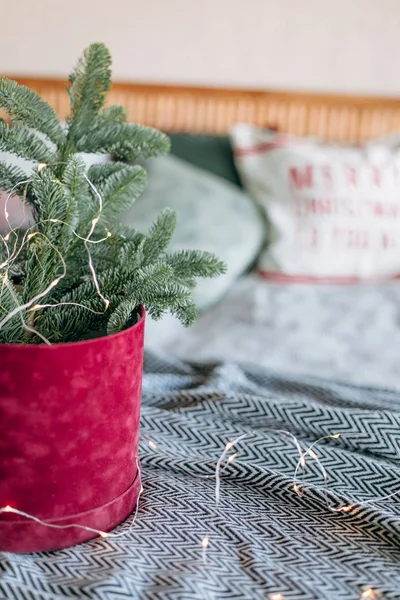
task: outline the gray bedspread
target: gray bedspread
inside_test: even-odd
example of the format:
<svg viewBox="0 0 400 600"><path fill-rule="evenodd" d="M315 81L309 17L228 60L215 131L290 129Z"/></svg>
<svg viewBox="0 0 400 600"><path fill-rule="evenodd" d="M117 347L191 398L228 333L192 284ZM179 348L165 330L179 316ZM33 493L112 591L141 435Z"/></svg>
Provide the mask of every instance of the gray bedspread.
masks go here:
<svg viewBox="0 0 400 600"><path fill-rule="evenodd" d="M400 388L399 350L400 346L400 281L361 285L278 284L263 280L254 273L238 280L220 303L204 313L191 329L184 329L175 319L169 318L160 323L147 323L147 346L191 361L222 360L244 361L274 369L338 379L355 383Z"/></svg>
<svg viewBox="0 0 400 600"><path fill-rule="evenodd" d="M120 539L99 539L62 551L32 555L0 555L0 599L51 600L60 598L175 600L267 599L279 593L286 599L357 600L366 588L378 589L383 598L400 598L400 497L379 503L367 501L400 490L400 393L393 390L363 387L300 375L292 376L232 363L199 365L147 356L143 398L141 455L144 490L135 527ZM329 475L329 490L326 495L317 461L308 459L303 497L294 494L292 477L298 458L292 439L269 429L289 430L306 446L325 435L341 433L340 439L329 439L313 448ZM217 460L227 442L248 433L227 455L237 450L238 456L222 471L220 505L215 504L215 479L201 476L214 474ZM334 512L328 505L365 503L348 513ZM210 545L204 550L201 542L207 535ZM150 438L158 446L151 448L145 438ZM129 521L117 529L129 530Z"/></svg>

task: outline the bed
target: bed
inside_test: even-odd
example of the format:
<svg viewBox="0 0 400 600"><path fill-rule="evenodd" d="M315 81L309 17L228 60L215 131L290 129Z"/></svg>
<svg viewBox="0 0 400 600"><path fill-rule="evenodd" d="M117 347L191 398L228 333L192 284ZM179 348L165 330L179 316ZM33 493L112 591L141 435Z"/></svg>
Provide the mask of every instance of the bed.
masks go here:
<svg viewBox="0 0 400 600"><path fill-rule="evenodd" d="M203 313L192 330L185 330L168 319L160 324L148 324L143 400L141 453L143 492L134 526L131 518L116 531L120 537L94 541L57 552L32 555L1 555L0 560L0 599L121 598L199 600L241 599L298 600L346 600L361 598L400 598L399 506L400 380L397 356L400 339L400 282L358 285L287 284L263 280L254 272L241 276L219 303ZM127 107L129 119L168 130L223 134L236 122L246 120L261 126L272 123L285 132L344 142L361 142L400 129L400 100L289 93L115 84L110 99ZM297 461L293 435L305 449L322 437L315 451L330 476L327 490L317 463L310 465L304 490L297 494L293 477ZM16 78L39 92L64 118L67 104L63 81ZM216 465L228 442L238 454L226 465L217 490L215 475Z"/></svg>
<svg viewBox="0 0 400 600"><path fill-rule="evenodd" d="M162 323L148 323L147 344L150 349L194 361L217 361L222 359L234 362L251 363L281 372L286 372L330 378L348 382L399 389L398 349L400 345L400 282L360 285L340 285L300 284L294 285L266 281L253 273L244 276L235 283L223 300L204 313L191 329L185 329L169 317Z"/></svg>

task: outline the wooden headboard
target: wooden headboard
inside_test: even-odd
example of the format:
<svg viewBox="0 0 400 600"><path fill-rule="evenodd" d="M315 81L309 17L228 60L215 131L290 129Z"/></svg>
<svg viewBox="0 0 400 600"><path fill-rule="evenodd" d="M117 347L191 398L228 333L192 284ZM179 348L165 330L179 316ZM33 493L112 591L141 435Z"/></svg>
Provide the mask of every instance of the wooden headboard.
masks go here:
<svg viewBox="0 0 400 600"><path fill-rule="evenodd" d="M400 130L400 99L370 97L338 96L334 95L229 89L204 88L126 83L114 83L108 102L121 104L127 108L129 120L156 127L168 132L177 131L187 131L199 133L226 134L231 125L238 122L249 122L263 126L274 126L287 133L316 136L328 140L358 142ZM35 90L54 107L59 117L64 118L68 111L68 99L65 82L61 80L12 77L19 82Z"/></svg>

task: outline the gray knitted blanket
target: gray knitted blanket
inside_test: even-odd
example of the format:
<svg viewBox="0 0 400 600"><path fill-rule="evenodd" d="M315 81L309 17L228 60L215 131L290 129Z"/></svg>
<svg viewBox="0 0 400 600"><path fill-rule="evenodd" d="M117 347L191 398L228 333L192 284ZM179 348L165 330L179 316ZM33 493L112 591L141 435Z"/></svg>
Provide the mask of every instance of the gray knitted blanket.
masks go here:
<svg viewBox="0 0 400 600"><path fill-rule="evenodd" d="M400 393L384 389L360 387L314 378L278 374L258 368L228 364L197 365L147 356L144 382L141 454L144 489L135 526L128 532L129 520L117 529L128 533L117 539L98 539L66 550L30 555L0 555L0 599L8 600L105 599L213 600L234 599L356 600L360 598L400 598L400 495L378 503L371 499L400 491ZM273 430L284 430L294 434L305 449L321 437L341 433L340 438L324 440L313 448L315 455L307 456L301 498L293 491L293 475L300 456L291 436ZM226 460L221 463L220 502L216 505L216 464L227 443L247 433L226 455L238 454L226 467ZM329 486L324 486L321 465L327 470ZM334 507L354 506L349 512L335 512Z"/></svg>

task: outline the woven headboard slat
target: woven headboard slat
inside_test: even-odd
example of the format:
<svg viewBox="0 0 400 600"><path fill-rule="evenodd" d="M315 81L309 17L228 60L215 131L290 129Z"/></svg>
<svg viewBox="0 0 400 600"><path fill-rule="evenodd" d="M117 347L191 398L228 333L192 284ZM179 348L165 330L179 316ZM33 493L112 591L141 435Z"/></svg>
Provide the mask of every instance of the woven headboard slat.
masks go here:
<svg viewBox="0 0 400 600"><path fill-rule="evenodd" d="M400 99L280 92L268 92L240 90L116 83L109 96L109 102L121 104L127 108L129 120L160 128L165 131L189 131L195 133L224 134L237 122L248 122L263 126L274 126L284 132L300 135L310 135L329 140L348 142L360 142L400 130ZM65 83L59 80L14 77L21 83L27 85L39 93L53 106L60 117L65 118L68 112L68 98L65 88Z"/></svg>

